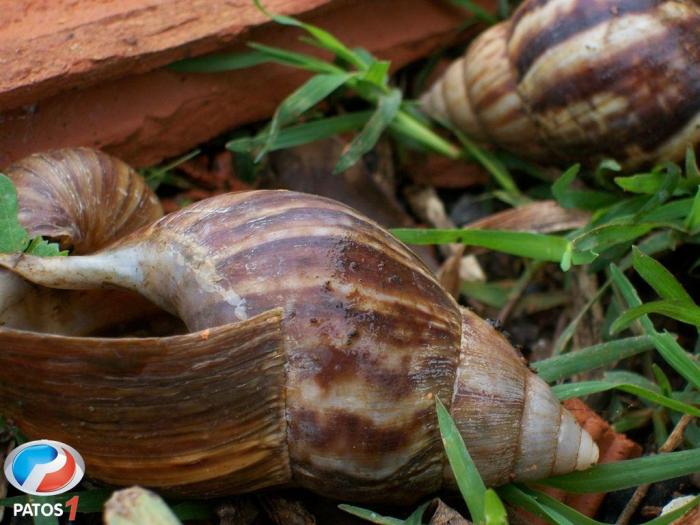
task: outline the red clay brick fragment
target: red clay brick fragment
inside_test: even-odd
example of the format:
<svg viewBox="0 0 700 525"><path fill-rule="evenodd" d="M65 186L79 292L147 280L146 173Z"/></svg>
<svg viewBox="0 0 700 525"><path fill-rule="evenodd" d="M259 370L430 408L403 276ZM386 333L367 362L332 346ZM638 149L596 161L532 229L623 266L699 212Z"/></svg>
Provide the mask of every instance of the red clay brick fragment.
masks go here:
<svg viewBox="0 0 700 525"><path fill-rule="evenodd" d="M249 0L114 0L58 1L22 0L7 3L0 17L0 64L4 69L0 84L0 167L31 153L52 148L78 145L100 147L139 167L182 153L236 126L269 117L281 100L306 78L307 74L277 65L264 65L249 69L213 74L179 74L162 67L182 58L223 50L246 51L245 42L254 41L296 50L320 52L298 41L299 30L268 23ZM444 2L429 0L270 0L264 3L273 11L295 15L327 29L349 45L364 47L383 59L391 59L394 68L407 64L454 40L467 15ZM482 5L493 9L494 0L481 0Z"/></svg>

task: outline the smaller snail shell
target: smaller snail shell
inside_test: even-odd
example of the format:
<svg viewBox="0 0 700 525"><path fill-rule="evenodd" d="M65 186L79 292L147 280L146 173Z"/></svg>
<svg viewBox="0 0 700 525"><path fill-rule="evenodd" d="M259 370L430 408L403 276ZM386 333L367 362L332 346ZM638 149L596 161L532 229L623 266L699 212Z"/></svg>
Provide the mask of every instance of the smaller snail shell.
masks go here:
<svg viewBox="0 0 700 525"><path fill-rule="evenodd" d="M700 4L680 0L526 0L510 19L485 31L471 44L464 57L456 61L422 98L424 108L430 114L448 120L476 139L493 143L521 155L548 163L567 164L577 161L592 164L603 158L615 158L628 168L664 160L678 161L682 159L688 146L697 148L700 144L700 14Z"/></svg>

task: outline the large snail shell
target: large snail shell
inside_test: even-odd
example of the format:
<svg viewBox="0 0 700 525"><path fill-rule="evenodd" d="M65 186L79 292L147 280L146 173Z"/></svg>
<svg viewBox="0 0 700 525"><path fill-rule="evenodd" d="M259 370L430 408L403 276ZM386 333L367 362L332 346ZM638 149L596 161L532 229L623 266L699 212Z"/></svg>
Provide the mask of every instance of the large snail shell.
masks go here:
<svg viewBox="0 0 700 525"><path fill-rule="evenodd" d="M85 148L71 148L32 155L3 170L16 187L19 212L18 219L31 237L43 236L59 243L62 249L70 249L73 254L89 253L160 218L164 214L161 205L142 177L122 161L96 150ZM154 313L154 306L133 293L115 290L64 291L38 288L0 268L0 324L23 329L75 335L84 335L107 329L112 325L126 322Z"/></svg>
<svg viewBox="0 0 700 525"><path fill-rule="evenodd" d="M597 460L597 448L499 333L472 313L462 311L415 255L382 228L346 206L324 198L286 191L254 191L219 196L196 203L124 238L91 256L40 258L23 255L0 255L0 265L41 286L77 289L116 287L136 291L183 320L193 335L136 340L80 339L0 329L0 402L28 435L64 439L85 456L89 475L118 484L140 483L192 495L220 495L283 484L296 484L326 495L361 501L408 502L452 483L436 424L435 395L447 403L488 484L535 478L589 466ZM80 391L63 394L56 384L43 381L51 366L62 368ZM16 380L30 364L37 372L30 384ZM127 435L138 436L128 446L128 458L124 443ZM68 429L57 421L76 422Z"/></svg>
<svg viewBox="0 0 700 525"><path fill-rule="evenodd" d="M423 98L424 107L430 114L450 121L476 139L491 142L522 155L549 163L594 162L602 157L616 158L629 167L665 160L680 160L689 146L697 147L700 141L700 5L693 1L677 0L526 0L510 19L487 30L474 41L463 58L457 60Z"/></svg>

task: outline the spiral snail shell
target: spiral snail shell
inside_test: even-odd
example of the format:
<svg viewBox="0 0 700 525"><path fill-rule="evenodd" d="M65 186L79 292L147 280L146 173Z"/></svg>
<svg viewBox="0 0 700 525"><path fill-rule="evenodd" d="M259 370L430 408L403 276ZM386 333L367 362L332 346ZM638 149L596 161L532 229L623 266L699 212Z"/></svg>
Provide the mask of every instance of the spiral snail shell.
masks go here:
<svg viewBox="0 0 700 525"><path fill-rule="evenodd" d="M22 254L0 254L0 268L40 289L131 291L183 320L189 333L164 337L100 339L82 331L61 335L15 329L10 322L0 329L0 406L30 438L43 437L67 441L84 455L89 476L118 486L136 483L191 496L217 496L282 485L302 486L324 495L358 501L409 502L443 487L455 487L436 426L435 395L446 403L487 484L534 479L588 467L597 461L597 446L553 396L548 386L528 369L504 337L472 312L460 308L425 266L409 249L375 223L348 207L325 198L293 192L269 190L227 194L203 200L141 228L88 255L43 258ZM88 239L99 217L85 218L78 234ZM95 215L107 212L100 206L89 209ZM12 317L0 311L0 323ZM98 169L88 176L100 178Z"/></svg>
<svg viewBox="0 0 700 525"><path fill-rule="evenodd" d="M492 143L521 155L550 164L564 164L578 161L590 164L602 158L615 158L627 168L650 164L662 160L680 161L689 146L697 149L700 140L700 4L685 0L525 0L510 19L488 29L473 42L463 57L457 60L423 97L423 107L432 115L449 121L475 139Z"/></svg>

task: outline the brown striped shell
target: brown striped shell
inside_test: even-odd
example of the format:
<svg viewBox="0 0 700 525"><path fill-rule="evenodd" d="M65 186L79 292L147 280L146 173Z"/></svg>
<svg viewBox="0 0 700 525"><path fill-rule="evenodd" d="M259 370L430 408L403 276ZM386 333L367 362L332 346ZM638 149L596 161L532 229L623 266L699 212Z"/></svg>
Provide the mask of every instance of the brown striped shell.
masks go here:
<svg viewBox="0 0 700 525"><path fill-rule="evenodd" d="M698 148L700 139L700 4L691 0L526 0L510 19L487 30L472 43L464 57L457 60L423 97L424 108L432 115L448 120L476 139L493 143L519 154L548 163L564 164L579 161L591 164L602 158L616 158L628 168L664 160L679 161L689 146Z"/></svg>
<svg viewBox="0 0 700 525"><path fill-rule="evenodd" d="M91 253L163 216L162 206L142 177L123 161L96 150L85 148L69 148L31 155L3 170L17 188L18 218L31 237L42 236L59 243L62 249L70 249L73 254ZM107 329L113 325L154 313L154 306L131 292L98 290L80 291L48 290L29 286L24 281L0 268L0 325L8 323L16 328L79 335Z"/></svg>
<svg viewBox="0 0 700 525"><path fill-rule="evenodd" d="M440 441L435 412L435 395L448 405L487 483L532 479L588 467L597 460L597 448L542 382L525 367L519 355L498 332L471 312L460 309L420 260L388 232L348 207L328 199L288 191L255 191L221 195L195 204L163 218L92 255L44 258L21 255L0 255L0 265L43 287L71 289L118 288L135 291L183 320L191 334L164 338L112 339L47 335L0 328L0 404L29 437L47 437L68 442L85 457L88 475L115 484L143 484L193 496L231 494L277 485L298 485L332 497L361 501L408 502L453 483ZM30 365L35 372L28 380L18 381Z"/></svg>

